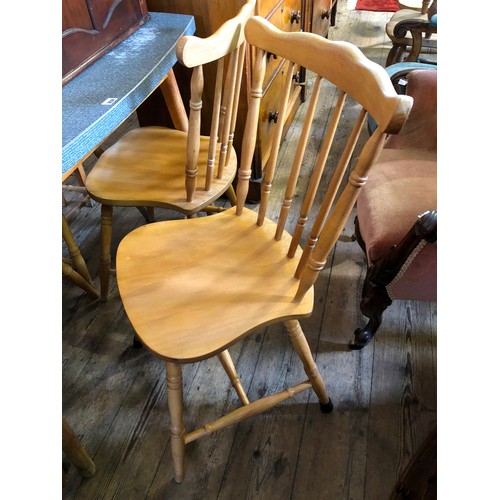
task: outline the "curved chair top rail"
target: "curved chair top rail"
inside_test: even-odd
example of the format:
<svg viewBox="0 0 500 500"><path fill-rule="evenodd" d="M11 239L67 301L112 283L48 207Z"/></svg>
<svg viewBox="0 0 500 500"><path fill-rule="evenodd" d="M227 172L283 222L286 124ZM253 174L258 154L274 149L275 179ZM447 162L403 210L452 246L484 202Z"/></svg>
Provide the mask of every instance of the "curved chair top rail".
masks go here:
<svg viewBox="0 0 500 500"><path fill-rule="evenodd" d="M245 31L247 40L250 44L283 57L305 67L328 80L349 94L367 110L369 114L375 118L385 133L397 133L404 124L412 100L402 99L397 95L387 74L383 68L366 57L359 48L349 42L331 41L316 34L302 32L286 33L279 30L263 18L255 16L246 23Z"/></svg>
<svg viewBox="0 0 500 500"><path fill-rule="evenodd" d="M256 0L249 0L240 10L238 14L221 25L219 29L214 33L206 38L201 38L194 36L185 36L180 39L177 46L176 52L178 60L186 67L191 68L203 65L214 60L219 59L231 53L245 41L245 37L244 28L247 21L254 13Z"/></svg>

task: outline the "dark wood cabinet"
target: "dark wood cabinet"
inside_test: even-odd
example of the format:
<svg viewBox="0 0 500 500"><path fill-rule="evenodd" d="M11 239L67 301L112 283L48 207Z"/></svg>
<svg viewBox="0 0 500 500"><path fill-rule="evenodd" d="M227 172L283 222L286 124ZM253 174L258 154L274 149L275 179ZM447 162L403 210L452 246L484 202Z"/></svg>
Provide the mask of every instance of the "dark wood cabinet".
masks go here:
<svg viewBox="0 0 500 500"><path fill-rule="evenodd" d="M101 57L142 25L149 19L146 0L63 0L62 7L62 72L63 84L67 82L96 60Z"/></svg>

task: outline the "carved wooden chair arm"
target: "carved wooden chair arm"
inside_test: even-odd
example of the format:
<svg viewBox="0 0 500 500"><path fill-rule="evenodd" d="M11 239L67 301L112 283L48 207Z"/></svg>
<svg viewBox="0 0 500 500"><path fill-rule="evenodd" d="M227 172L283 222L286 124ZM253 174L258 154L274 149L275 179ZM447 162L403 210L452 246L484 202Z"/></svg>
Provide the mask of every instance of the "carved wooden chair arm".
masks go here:
<svg viewBox="0 0 500 500"><path fill-rule="evenodd" d="M437 25L429 19L407 19L399 22L394 28L394 35L398 38L405 38L409 31L412 39L411 49L406 61L410 62L417 61L422 49L422 40L423 36L429 39L432 33L437 33Z"/></svg>

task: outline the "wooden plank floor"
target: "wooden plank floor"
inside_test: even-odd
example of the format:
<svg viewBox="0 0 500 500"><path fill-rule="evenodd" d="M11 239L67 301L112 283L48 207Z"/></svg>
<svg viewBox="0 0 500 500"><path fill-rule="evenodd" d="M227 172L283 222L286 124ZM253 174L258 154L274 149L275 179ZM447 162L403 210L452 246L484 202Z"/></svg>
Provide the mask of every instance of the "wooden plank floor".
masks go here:
<svg viewBox="0 0 500 500"><path fill-rule="evenodd" d="M92 479L82 479L72 466L69 471L69 481L62 494L63 499L351 499L386 499L402 470L436 423L436 303L396 301L385 314L384 323L375 340L363 350L352 353L346 346L355 328L364 322L358 308L366 262L357 244L349 239L354 230L351 219L315 289L316 310L302 325L335 406L333 414L322 414L313 391L307 391L266 413L186 446L186 479L181 485L174 483L170 449L164 365L144 349L132 347L133 332L124 313L113 278L108 303L92 300L70 282L63 282L62 307L62 411L95 462L98 470ZM230 350L250 400L281 389L304 379L301 365L280 324L258 331ZM221 413L238 405L238 400L217 360L187 366L183 371L187 429L220 417ZM345 0L339 0L337 26L330 29L329 38L348 40L359 46L367 56L383 65L389 48L384 28L391 14L348 10ZM92 274L98 284L100 207L84 207L70 218L71 227ZM136 209L115 209L112 253L123 236L145 221ZM289 146L297 139L304 113L300 109L280 153L280 165L287 165ZM109 141L113 142L126 128L136 126L134 116ZM70 212L78 196L68 193L69 204L62 212ZM171 211L158 211L159 218L178 217ZM323 98L332 98L326 88ZM316 129L321 135L321 122Z"/></svg>

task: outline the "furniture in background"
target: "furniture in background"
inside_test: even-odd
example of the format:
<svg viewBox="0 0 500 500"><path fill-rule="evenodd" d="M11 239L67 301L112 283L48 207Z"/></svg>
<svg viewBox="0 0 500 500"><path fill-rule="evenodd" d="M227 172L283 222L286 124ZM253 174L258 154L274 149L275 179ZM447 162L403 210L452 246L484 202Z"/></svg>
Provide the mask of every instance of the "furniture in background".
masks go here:
<svg viewBox="0 0 500 500"><path fill-rule="evenodd" d="M67 421L66 418L62 417L62 448L65 455L70 460L71 464L75 466L83 477L88 478L92 477L95 473L96 469L95 465L84 446L82 444ZM63 466L63 478L62 482L63 488L66 486L67 480L67 474Z"/></svg>
<svg viewBox="0 0 500 500"><path fill-rule="evenodd" d="M163 221L145 225L127 234L119 243L116 266L118 287L125 311L138 338L152 353L166 362L168 404L170 416L171 446L176 482L184 479L185 444L260 413L312 386L324 412L332 411L332 404L299 322L311 314L314 306L314 285L344 227L370 169L389 134L396 134L404 123L411 107L411 97L397 95L384 68L367 59L353 44L331 41L312 33L292 33L279 30L261 16L248 19L244 32L253 54L252 77L236 194L237 205L223 212L207 217ZM304 382L250 402L227 349L257 329L275 323L283 323L308 377ZM186 432L183 416L182 365L218 356L243 406L191 432ZM258 138L260 116L266 108L264 86L269 52L284 60L277 120L264 179L258 212L245 207L252 169L252 161ZM296 150L290 154L290 164L273 179L286 119L286 110L295 85L294 76L300 66L316 75ZM309 140L314 133L314 121L324 110L318 105L320 92L328 92L332 108L321 145ZM367 141L361 134L369 112L380 125ZM338 161L333 177L327 181L322 171L334 155ZM301 206L299 219L295 223L287 220L293 202ZM349 137L335 133L341 119L348 121ZM311 168L301 172L304 158L313 156L317 159ZM265 216L269 209L276 213L281 205L281 212L276 222ZM350 165L356 146L361 148L359 160ZM189 43L181 41L179 45L188 51Z"/></svg>
<svg viewBox="0 0 500 500"><path fill-rule="evenodd" d="M403 9L396 12L391 18L386 26L386 32L392 42L392 46L387 57L386 64L387 67L399 62L404 61L411 62L420 61L422 53L437 54L437 0L433 0L431 4L428 2L423 2L420 14L413 9Z"/></svg>
<svg viewBox="0 0 500 500"><path fill-rule="evenodd" d="M337 0L256 0L256 14L265 18L280 29L287 32L308 31L327 37L330 22L334 23ZM260 194L260 183L271 149L271 138L276 127L278 105L284 77L283 59L274 54L268 53L269 60L263 88L264 94L263 98L264 108L259 121L258 140L252 168L252 181L248 201L258 201ZM197 28L197 36L206 37L218 29L223 22L235 15L243 4L245 0L220 0L208 2L204 0L189 0L180 2L176 0L147 0L148 10L154 12L170 12L194 15ZM250 52L244 61L242 95L235 133L235 149L239 159L241 153L241 143L245 117L248 111L248 91L252 75L253 56ZM138 109L138 119L141 126L154 125L168 125L168 116L161 101L161 95L157 92ZM289 127L298 108L305 97L304 89L305 71L299 67L294 78L294 88L290 94L289 103L285 110L286 118L285 131ZM190 71L177 65L175 69L185 106L188 108ZM211 118L207 114L202 123L202 132L208 136ZM215 79L215 69L209 68L205 75L207 84L212 84ZM203 100L210 99L209 95L204 95Z"/></svg>
<svg viewBox="0 0 500 500"><path fill-rule="evenodd" d="M245 51L245 41L243 28L247 19L254 14L255 0L250 0L238 15L225 23L212 35L204 39L198 37L182 38L177 44L177 58L182 65L192 69L189 122L187 131L158 126L140 127L129 131L102 154L87 177L87 189L92 199L102 204L101 227L101 266L100 271L101 299L107 299L109 285L111 254L112 216L114 206L147 207L150 221L154 219L152 209L162 207L176 211L190 217L203 210L211 212L216 209L210 205L227 192L235 204L235 198L232 183L236 174L238 164L236 154L232 145L237 115ZM209 135L201 135L201 120L203 103L210 110L212 119ZM217 74L214 86L209 89L204 84L204 68L211 63L215 64ZM203 90L211 92L210 99L203 100Z"/></svg>
<svg viewBox="0 0 500 500"><path fill-rule="evenodd" d="M180 99L180 95L172 69L177 60L175 49L180 36L192 34L196 31L193 16L159 13L151 13L151 20L62 87L62 182L66 182L72 174L79 174L81 179L79 188L87 195L86 177L82 165L83 161L96 151L100 151L100 146L106 139L147 97L155 89L160 86L175 124L180 128L187 128L187 115ZM69 273L70 269L66 268L62 270Z"/></svg>
<svg viewBox="0 0 500 500"><path fill-rule="evenodd" d="M354 341L349 345L353 349L361 349L372 339L381 324L383 312L394 300L418 300L435 301L437 296L437 106L437 69L420 69L418 63L413 63L413 69L406 68L406 93L414 98L414 104L408 120L399 134L389 139L371 173L357 203L356 234L357 240L367 257L368 269L363 286L360 310L370 321L362 328L356 329ZM404 76L401 71L396 71L398 82Z"/></svg>
<svg viewBox="0 0 500 500"><path fill-rule="evenodd" d="M113 3L94 0L62 0L62 69L63 85L91 64L110 50L150 19L147 9L146 0L122 0Z"/></svg>

